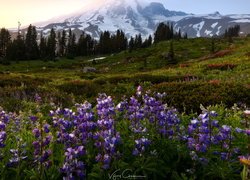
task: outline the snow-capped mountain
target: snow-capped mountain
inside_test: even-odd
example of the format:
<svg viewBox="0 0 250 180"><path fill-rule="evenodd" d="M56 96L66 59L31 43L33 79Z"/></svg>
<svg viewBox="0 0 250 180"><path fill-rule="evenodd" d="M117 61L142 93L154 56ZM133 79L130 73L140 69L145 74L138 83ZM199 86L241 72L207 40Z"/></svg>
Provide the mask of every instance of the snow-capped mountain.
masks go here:
<svg viewBox="0 0 250 180"><path fill-rule="evenodd" d="M84 31L90 34L94 37L98 38L101 31L110 30L108 31L115 32L118 28L124 31L128 37L141 33L143 37L154 32L156 25L164 21L176 21L188 15L184 12L172 11L167 10L161 3L152 2L147 4L142 0L108 0L106 3L99 7L75 14L72 16L70 15L66 18L59 20L58 18L58 22L50 23L47 25L40 28L45 34L49 32L52 27L57 30L67 29L69 28L74 29L75 33L79 33L80 31Z"/></svg>
<svg viewBox="0 0 250 180"><path fill-rule="evenodd" d="M227 28L232 27L235 25L239 24L241 28L240 34L243 35L247 35L250 31L250 14L248 15L222 15L218 12L216 12L212 14L202 15L190 15L176 22L175 27L176 29L180 28L183 32L187 32L188 36L191 37L207 37L218 36L224 33Z"/></svg>
<svg viewBox="0 0 250 180"><path fill-rule="evenodd" d="M62 18L58 18L51 23L51 21L47 23L48 24L37 29L47 35L52 27L58 31L71 28L76 35L80 35L82 31L91 34L93 37L98 38L101 32L107 30L114 32L118 29L120 29L124 31L128 37L141 33L144 37L153 33L160 22L172 22L176 30L180 29L188 34L189 37L214 36L223 34L227 28L238 24L241 26L241 33L246 34L250 33L250 15L221 15L218 11L212 14L202 15L186 14L188 13L177 11L171 11L165 8L162 3L153 2L149 2L145 0L108 0L101 5L88 10L84 10Z"/></svg>

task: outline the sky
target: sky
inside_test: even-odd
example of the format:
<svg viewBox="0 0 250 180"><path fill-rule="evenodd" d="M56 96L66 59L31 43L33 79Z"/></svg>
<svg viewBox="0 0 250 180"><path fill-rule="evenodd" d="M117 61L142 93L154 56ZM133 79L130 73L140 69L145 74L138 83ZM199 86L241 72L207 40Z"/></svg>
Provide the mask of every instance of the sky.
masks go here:
<svg viewBox="0 0 250 180"><path fill-rule="evenodd" d="M42 22L62 15L66 15L80 10L84 11L84 9L93 7L98 4L103 3L108 0L0 0L0 27L13 28L18 27L18 21L21 21L21 26L25 26L31 24L31 23ZM212 13L218 11L222 14L250 14L250 0L152 0L163 3L165 7L170 10L185 11L183 12L198 14L205 14ZM149 2L150 0L144 0Z"/></svg>

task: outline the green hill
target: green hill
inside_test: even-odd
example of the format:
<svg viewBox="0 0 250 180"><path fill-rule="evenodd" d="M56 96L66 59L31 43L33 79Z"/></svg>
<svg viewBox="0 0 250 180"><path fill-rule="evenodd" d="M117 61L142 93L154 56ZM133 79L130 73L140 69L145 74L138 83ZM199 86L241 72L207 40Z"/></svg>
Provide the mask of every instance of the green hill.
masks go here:
<svg viewBox="0 0 250 180"><path fill-rule="evenodd" d="M215 48L213 53L211 53L212 45L212 40L204 38L196 38L176 41L172 42L175 56L176 64L169 63L168 53L170 46L170 41L155 44L148 48L140 49L130 52L126 51L117 54L107 55L104 59L92 61L89 60L97 57L79 57L72 60L60 59L54 62L34 61L13 62L11 65L0 65L0 97L1 95L0 104L8 110L16 111L22 108L25 104L24 102L32 101L36 93L40 94L46 102L52 101L67 106L72 105L74 101L79 102L83 101L87 98L91 101L100 92L104 92L111 95L120 97L126 95L131 95L138 84L142 85L145 90L158 91L167 93L166 100L169 106L173 106L177 108L181 111L198 111L201 103L205 106L222 103L227 106L231 106L235 103L249 106L250 102L250 38L235 38L231 44L225 39L214 39ZM84 67L91 67L97 70L94 72L83 72Z"/></svg>

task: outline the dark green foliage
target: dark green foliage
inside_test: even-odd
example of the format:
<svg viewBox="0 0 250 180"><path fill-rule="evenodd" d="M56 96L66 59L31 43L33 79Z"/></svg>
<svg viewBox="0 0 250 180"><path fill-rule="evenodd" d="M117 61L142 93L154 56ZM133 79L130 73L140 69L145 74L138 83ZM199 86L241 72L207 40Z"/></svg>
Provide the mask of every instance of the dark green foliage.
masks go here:
<svg viewBox="0 0 250 180"><path fill-rule="evenodd" d="M12 59L12 61L16 61L25 60L26 58L26 52L25 43L22 36L19 34L18 33L17 39L16 39L11 43L8 45L6 52L6 58L11 61Z"/></svg>
<svg viewBox="0 0 250 180"><path fill-rule="evenodd" d="M110 32L108 31L103 31L105 32L101 33L99 42L98 47L100 55L101 54L107 54L112 52L111 37Z"/></svg>
<svg viewBox="0 0 250 180"><path fill-rule="evenodd" d="M47 58L47 44L46 40L43 36L43 32L41 32L40 42L39 47L40 53L40 57L43 61L44 60Z"/></svg>
<svg viewBox="0 0 250 180"><path fill-rule="evenodd" d="M129 46L128 44L129 52L132 52L135 48L135 41L133 37L131 37L129 41Z"/></svg>
<svg viewBox="0 0 250 180"><path fill-rule="evenodd" d="M210 49L211 53L213 53L215 52L215 42L213 37L211 40L211 51Z"/></svg>
<svg viewBox="0 0 250 180"><path fill-rule="evenodd" d="M61 32L58 33L59 50L58 53L59 56L64 56L65 55L66 47L66 32L64 29L61 34Z"/></svg>
<svg viewBox="0 0 250 180"><path fill-rule="evenodd" d="M171 41L170 44L169 50L167 58L168 62L168 64L177 64L177 61L175 57L174 49L173 45L173 41Z"/></svg>
<svg viewBox="0 0 250 180"><path fill-rule="evenodd" d="M56 34L54 29L52 28L50 32L50 34L47 41L47 56L49 60L54 60L55 58L56 53L55 55L56 47Z"/></svg>
<svg viewBox="0 0 250 180"><path fill-rule="evenodd" d="M69 94L71 94L71 93L77 96L81 95L85 95L88 98L96 96L99 92L98 93L99 87L98 89L98 84L94 83L90 81L82 81L76 80L78 81L71 81L64 84L58 86L59 90L60 90Z"/></svg>
<svg viewBox="0 0 250 180"><path fill-rule="evenodd" d="M68 40L66 54L67 58L71 59L75 59L74 58L76 55L77 48L76 45L76 37L75 35L71 30L70 28L69 31Z"/></svg>
<svg viewBox="0 0 250 180"><path fill-rule="evenodd" d="M230 107L234 105L234 103L244 103L248 105L250 104L250 92L249 88L244 86L244 85L232 83L225 83L214 81L208 82L177 82L163 83L154 85L152 89L167 93L166 99L168 103L168 105L173 106L177 108L181 111L194 112L200 112L200 104L206 106L223 103Z"/></svg>
<svg viewBox="0 0 250 180"><path fill-rule="evenodd" d="M113 35L113 38L112 38L114 42L113 43L113 51L118 52L122 51L127 49L127 39L124 32L121 30L117 30L116 35Z"/></svg>
<svg viewBox="0 0 250 180"><path fill-rule="evenodd" d="M77 44L77 55L80 56L85 56L92 55L94 52L93 51L95 44L94 40L90 35L86 34L83 32L80 37Z"/></svg>
<svg viewBox="0 0 250 180"><path fill-rule="evenodd" d="M154 34L154 43L157 43L161 41L164 41L173 39L177 39L178 40L182 38L182 34L180 29L179 28L178 32L176 32L174 31L173 24L168 23L166 24L162 22L158 25L156 30ZM185 34L183 38L185 39L187 38L187 34Z"/></svg>
<svg viewBox="0 0 250 180"><path fill-rule="evenodd" d="M142 38L140 33L139 35L136 35L135 37L134 46L137 50L137 48L141 48L142 46Z"/></svg>
<svg viewBox="0 0 250 180"><path fill-rule="evenodd" d="M29 25L25 39L26 56L27 59L31 60L35 60L39 58L39 50L37 42L37 32L35 26Z"/></svg>
<svg viewBox="0 0 250 180"><path fill-rule="evenodd" d="M238 37L239 35L240 29L240 25L236 25L232 27L229 27L229 28L225 30L224 37L227 38Z"/></svg>
<svg viewBox="0 0 250 180"><path fill-rule="evenodd" d="M143 42L141 47L144 48L150 47L152 44L152 37L150 34L149 37L144 40L146 41Z"/></svg>
<svg viewBox="0 0 250 180"><path fill-rule="evenodd" d="M169 25L169 22L168 24L160 23L157 28L154 35L154 42L157 43L161 41L164 41L169 40L173 38L173 31L171 31L172 29L172 25Z"/></svg>
<svg viewBox="0 0 250 180"><path fill-rule="evenodd" d="M117 33L112 35L109 31L105 31L100 34L100 37L99 42L97 45L98 52L101 54L105 54L116 53L127 49L127 39L124 32L120 30L118 30L115 32Z"/></svg>
<svg viewBox="0 0 250 180"><path fill-rule="evenodd" d="M0 58L2 58L6 57L6 52L7 48L11 42L11 38L10 34L8 30L4 28L3 27L0 31Z"/></svg>

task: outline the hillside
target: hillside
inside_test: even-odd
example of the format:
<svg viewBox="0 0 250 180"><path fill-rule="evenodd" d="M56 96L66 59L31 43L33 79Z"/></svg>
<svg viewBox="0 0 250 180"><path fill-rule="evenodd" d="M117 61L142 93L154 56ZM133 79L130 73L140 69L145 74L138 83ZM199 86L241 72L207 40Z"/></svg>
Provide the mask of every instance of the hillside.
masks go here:
<svg viewBox="0 0 250 180"><path fill-rule="evenodd" d="M79 57L73 60L61 59L55 62L33 61L25 61L5 66L0 64L1 77L0 75L0 87L1 103L6 109L13 110L18 110L25 106L25 102L33 100L36 93L40 94L46 101L52 101L66 106L70 106L76 101L83 101L87 98L94 101L94 97L100 92L105 92L114 96L131 95L138 84L142 85L144 88L167 93L166 102L171 106L177 107L181 111L198 111L201 103L206 106L210 105L223 103L229 107L236 103L249 106L250 102L250 38L235 38L230 45L226 39L215 39L215 52L211 54L211 39L201 38L181 40L173 42L175 57L178 62L176 65L169 65L166 58L170 46L170 42L162 42L145 49L140 49L130 52L125 51L117 54L108 55L104 58L90 57ZM96 72L83 72L84 67L96 68Z"/></svg>

